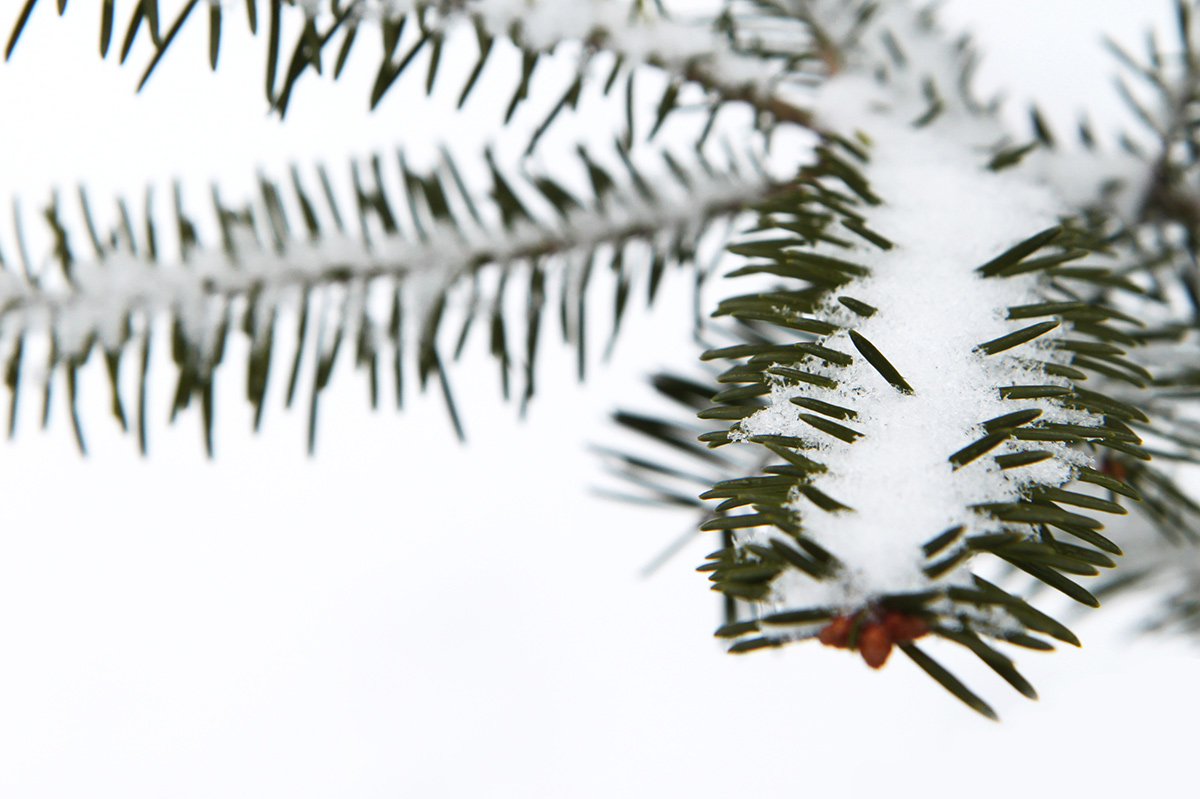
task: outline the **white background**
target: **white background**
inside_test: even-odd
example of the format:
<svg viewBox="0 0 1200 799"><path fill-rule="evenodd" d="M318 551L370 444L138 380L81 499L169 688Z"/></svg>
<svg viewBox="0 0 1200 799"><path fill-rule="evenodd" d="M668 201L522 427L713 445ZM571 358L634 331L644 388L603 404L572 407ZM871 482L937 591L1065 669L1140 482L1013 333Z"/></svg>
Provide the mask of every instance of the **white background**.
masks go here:
<svg viewBox="0 0 1200 799"><path fill-rule="evenodd" d="M1194 786L1194 721L1200 709L1195 650L1182 641L1129 637L1141 605L1129 600L1074 624L1086 647L1048 655L1018 652L1019 664L1044 697L1028 703L986 670L963 663L962 676L998 707L1000 726L975 716L900 656L877 674L849 655L814 645L734 658L711 639L719 604L692 568L712 543L701 539L648 580L639 570L692 522L686 515L617 506L588 493L603 477L586 444L610 438L606 412L642 403L641 373L690 359L687 278L675 275L654 315L634 312L612 359L580 387L550 325L541 357L541 389L524 424L503 404L480 336L454 371L470 444L457 445L436 396L409 403L405 412L366 413L365 380L342 363L324 402L317 457L304 457L305 412L284 412L278 380L271 390L263 434L253 438L242 390L244 346L234 345L219 379L217 458L205 460L195 411L151 428L151 456L143 461L107 415L102 372L84 374L84 422L93 454L80 459L61 403L47 432L36 430L36 391L28 391L18 435L0 453L0 797L290 797L715 796L738 792L821 797L891 795L1049 796L1071 789L1090 796L1184 795ZM449 89L434 106L416 105L419 89L400 86L373 116L365 112L370 56L358 52L342 85L307 78L282 126L263 111L260 47L243 35L240 2L231 11L220 71L207 74L203 21L182 37L141 96L133 95L144 50L123 69L96 56L98 10L76 0L61 21L43 0L11 62L0 66L0 196L19 195L29 218L54 185L68 191L84 179L96 205L180 176L198 198L215 177L229 197L248 189L255 170L323 158L331 164L403 141L418 154L438 139L469 149L489 139L496 120L484 105L471 125L455 125ZM1032 97L1064 131L1086 107L1109 134L1121 112L1108 85L1116 66L1097 43L1102 29L1136 49L1149 23L1169 31L1168 2L959 2L944 9L951 28L971 27L985 49L984 88L1008 87L1015 125ZM151 406L165 419L172 383L162 345ZM0 0L0 30L22 4ZM11 227L0 223L0 247L12 259Z"/></svg>

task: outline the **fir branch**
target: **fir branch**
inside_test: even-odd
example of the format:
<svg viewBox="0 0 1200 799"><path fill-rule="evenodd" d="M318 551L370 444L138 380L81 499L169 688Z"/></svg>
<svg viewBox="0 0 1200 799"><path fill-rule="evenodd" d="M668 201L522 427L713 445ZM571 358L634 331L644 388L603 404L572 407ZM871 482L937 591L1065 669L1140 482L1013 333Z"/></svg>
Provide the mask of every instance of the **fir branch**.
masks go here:
<svg viewBox="0 0 1200 799"><path fill-rule="evenodd" d="M734 363L718 380L769 389L756 408L712 408L699 416L734 420L728 429L704 437L713 445L761 446L788 463L761 469L762 478L731 476L706 493L734 513L704 526L733 532L733 540L702 565L718 589L748 609L719 632L737 653L808 638L857 651L876 669L897 644L949 691L990 718L995 716L971 691L912 643L929 632L968 648L1028 697L1033 688L980 636L1008 640L1042 632L1073 642L1070 632L1025 602L983 581L971 568L980 556L994 556L1086 605L1097 601L1076 579L1116 565L1104 552L1121 551L1099 531L1093 512L1126 513L1119 503L1062 487L1098 472L1100 447L1138 455L1140 438L1127 439L1123 419L1151 423L1133 404L1078 386L1087 371L1109 378L1126 362L1122 339L1134 341L1129 331L1104 326L1120 314L1088 296L1142 290L1106 267L1062 265L1109 249L1096 235L1069 222L1008 242L982 267L961 261L965 221L957 207L979 192L1009 193L995 208L983 201L969 213L994 225L1017 212L1005 204L1022 195L1031 207L1055 205L1020 182L988 189L982 172L960 184L972 143L987 139L992 123L969 103L917 121L895 92L875 105L888 111L874 117L841 113L857 84L843 80L816 104L817 118L866 131L876 148L834 139L800 175L792 192L760 207L760 237L730 248L736 253L765 260L734 273L776 275L788 284L723 302L725 314L817 334L816 348L862 355L848 364L812 355L776 359L785 347L753 354L730 350ZM830 235L837 225L851 230L867 221L886 234L845 239ZM915 83L893 51L888 91ZM1006 306L1011 319L1050 316L1033 324L992 326ZM767 491L757 482L776 473L792 480ZM766 622L782 615L797 621L762 634ZM996 231L976 222L969 229L995 242ZM902 19L884 14L883 21L899 30ZM883 175L885 189L876 189L872 175ZM1064 533L1091 546L1059 540ZM953 312L938 297L954 297ZM953 226L955 238L935 232Z"/></svg>
<svg viewBox="0 0 1200 799"><path fill-rule="evenodd" d="M297 360L310 329L317 334L318 366L312 406L327 382L341 341L357 341L357 359L377 383L379 348L385 340L398 357L415 345L421 384L431 377L448 387L439 335L447 299L464 285L491 287L468 308L465 325L478 315L491 319L493 349L507 386L508 365L514 361L503 297L521 289L508 274L528 274L524 402L532 396L537 329L543 311L545 274L557 274L565 335L578 344L581 374L585 355L581 290L595 259L618 258L633 241L648 246L657 265L687 262L714 219L733 216L771 189L764 174L675 162L677 182L652 181L628 158L621 173L607 170L581 150L580 163L593 176L593 195L576 197L545 175L510 176L490 161L491 185L486 197L465 186L449 156L430 174L415 173L399 158L403 198L389 196L379 157L371 160L367 178L355 163L352 171L355 202L349 209L336 199L325 171L318 171L324 200L294 171L290 190L260 177L260 197L243 208L228 208L214 188L214 214L222 235L219 247L203 243L178 198L172 226L181 249L177 260L168 259L152 232L165 227L153 213L144 220L148 236L139 238L122 202L122 219L110 232L97 230L85 194L79 197L92 255L84 255L56 197L44 216L56 271L24 256L25 275L5 270L0 281L0 324L15 408L25 338L47 332L55 343L52 366L74 371L98 344L110 361L114 407L125 407L117 389L116 370L126 353L165 315L173 330L175 359L180 372L174 410L182 410L195 395L206 402L214 370L220 364L234 309L241 308L252 347L248 392L259 419L279 319L298 306ZM295 396L299 360L292 366L288 400ZM211 449L210 413L205 413L205 436ZM389 318L369 309L393 305ZM416 344L405 344L409 329L416 330ZM371 298L395 296L388 304Z"/></svg>
<svg viewBox="0 0 1200 799"><path fill-rule="evenodd" d="M249 0L247 19L251 34L257 34L259 17L268 17L267 99L274 110L285 114L298 79L308 72L322 73L327 50L338 46L333 77L339 76L363 27L373 27L382 38L384 52L371 93L371 106L377 105L393 84L428 52L427 91L436 83L441 53L451 38L474 37L478 45L476 67L459 91L460 105L467 99L500 39L508 41L521 51L524 67L508 108L508 119L526 96L540 57L571 41L583 45L577 80L604 85L604 92L640 66L651 65L667 72L669 89L660 106L658 129L664 116L675 110L674 100L682 83L698 83L709 97L709 113L713 116L727 102L745 102L774 120L809 125L811 117L781 94L779 86L819 76L792 73L803 63L783 59L759 47L740 47L731 31L706 20L684 21L649 11L644 4L597 0L574 3L567 14L558 2L517 3L502 0ZM123 63L145 22L155 50L138 86L144 86L181 30L203 16L190 1L160 35L159 0L140 0L123 26L126 33L120 56ZM222 31L222 6L213 2L208 16L210 67L216 69ZM11 59L19 39L24 39L36 0L27 0L11 31L5 53ZM101 54L106 57L114 23L112 7L106 6L102 19ZM288 15L302 18L301 31L289 46L280 40ZM795 31L788 50L801 50L808 38L806 28ZM543 125L547 126L563 105L573 105L580 88L576 84ZM602 72L590 68L600 54L608 55L613 65Z"/></svg>

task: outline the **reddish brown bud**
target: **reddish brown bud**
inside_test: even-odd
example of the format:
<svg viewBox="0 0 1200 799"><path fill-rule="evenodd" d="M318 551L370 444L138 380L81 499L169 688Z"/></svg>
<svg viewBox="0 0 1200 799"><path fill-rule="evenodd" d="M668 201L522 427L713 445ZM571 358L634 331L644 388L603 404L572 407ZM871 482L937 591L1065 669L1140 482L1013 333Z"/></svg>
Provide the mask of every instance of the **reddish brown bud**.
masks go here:
<svg viewBox="0 0 1200 799"><path fill-rule="evenodd" d="M882 625L874 623L867 623L860 629L857 642L858 649L865 662L872 668L877 669L883 666L889 656L892 646L892 641L887 630Z"/></svg>
<svg viewBox="0 0 1200 799"><path fill-rule="evenodd" d="M847 648L849 644L849 638L853 621L853 616L839 616L834 619L820 631L818 638L822 644L840 648Z"/></svg>
<svg viewBox="0 0 1200 799"><path fill-rule="evenodd" d="M1126 477L1126 470L1123 464L1118 460L1108 457L1103 457L1099 465L1099 471L1108 476L1117 480L1124 481Z"/></svg>
<svg viewBox="0 0 1200 799"><path fill-rule="evenodd" d="M928 624L919 617L888 609L884 614L882 624L890 639L894 643L907 643L926 634L928 630Z"/></svg>

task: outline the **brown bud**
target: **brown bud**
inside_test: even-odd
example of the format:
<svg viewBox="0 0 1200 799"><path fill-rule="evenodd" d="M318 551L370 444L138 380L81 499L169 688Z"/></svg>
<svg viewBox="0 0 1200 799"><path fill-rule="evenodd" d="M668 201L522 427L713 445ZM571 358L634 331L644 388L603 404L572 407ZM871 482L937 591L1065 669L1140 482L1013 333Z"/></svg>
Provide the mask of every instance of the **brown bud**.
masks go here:
<svg viewBox="0 0 1200 799"><path fill-rule="evenodd" d="M886 629L880 624L870 623L865 625L860 629L857 642L859 651L867 665L875 669L882 667L889 656L892 646L892 641Z"/></svg>
<svg viewBox="0 0 1200 799"><path fill-rule="evenodd" d="M834 619L820 631L818 638L823 645L841 648L849 648L849 638L853 620L853 616L839 616Z"/></svg>
<svg viewBox="0 0 1200 799"><path fill-rule="evenodd" d="M882 623L892 643L907 643L926 634L928 630L928 624L919 617L888 609L890 610L885 611Z"/></svg>
<svg viewBox="0 0 1200 799"><path fill-rule="evenodd" d="M1109 457L1103 457L1099 465L1099 471L1108 476L1117 480L1124 481L1126 477L1126 470L1123 464L1119 460Z"/></svg>

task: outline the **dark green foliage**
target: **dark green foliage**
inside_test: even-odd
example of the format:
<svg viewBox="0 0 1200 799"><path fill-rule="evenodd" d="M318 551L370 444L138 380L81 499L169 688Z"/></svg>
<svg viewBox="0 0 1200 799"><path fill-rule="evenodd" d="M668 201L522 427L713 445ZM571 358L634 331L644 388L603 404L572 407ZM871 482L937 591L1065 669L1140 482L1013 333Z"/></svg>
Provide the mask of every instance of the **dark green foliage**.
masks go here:
<svg viewBox="0 0 1200 799"><path fill-rule="evenodd" d="M1088 515L1061 506L1118 514L1127 512L1117 501L1035 482L1023 501L978 504L973 510L992 519L992 534L963 537L962 526L931 535L923 549L931 588L923 592L877 597L878 607L895 608L924 623L938 636L969 649L1024 696L1037 696L1009 659L983 640L993 638L1044 648L1031 633L1041 632L1075 643L1070 631L1021 600L977 579L966 589L959 578L945 579L983 552L1084 604L1097 605L1095 597L1076 580L1117 565L1106 553L1119 554L1121 549L1098 531L1102 524ZM838 579L842 568L836 557L806 535L804 520L792 504L802 496L823 514L852 511L811 484L811 475L823 469L814 446L798 438L769 443L753 437L784 465L765 460L758 477L720 481L701 499L723 499L720 509L744 514L710 520L701 529L730 531L769 530L769 547L762 546L763 537L735 538L701 568L739 606L767 596L766 586L783 570L794 569L815 580ZM829 295L868 269L862 263L803 252L840 213L856 213L843 197L830 204L830 181L838 180L865 204L878 202L863 174L845 174L846 161L831 169L824 149L816 166L801 173L796 187L760 207L760 231L809 229L808 237L761 238L731 247L730 251L757 261L732 273L776 276L788 281L773 291L723 300L716 314L824 337L841 328L824 320ZM1066 443L1095 451L1099 447L1139 447L1140 438L1100 419L1144 420L1146 414L1128 402L1076 385L1074 378L1048 371L1044 384L996 387L1000 396L1012 400L1048 399L1097 414L1095 426L1045 422L1043 409L1023 407L979 423L980 438L947 458L956 469L973 464L1007 440ZM1044 279L1045 301L1009 309L1010 319L1051 317L975 347L979 356L994 357L1066 326L1073 336L1053 339L1058 351L1095 358L1123 358L1125 351L1111 342L1125 331L1098 329L1092 319L1130 319ZM755 386L754 397L762 396L766 387L783 384L832 389L839 385L838 370L850 361L821 355L829 349L822 338L783 344L774 339L708 351L703 358L734 361L718 381ZM1018 243L977 270L982 278L999 278L1058 269L1063 262L1104 249L1091 243L1087 233L1068 222ZM784 617L796 620L791 631L755 638L754 614L730 618L720 634L748 650L814 637L831 617L827 608L794 608ZM823 434L853 445L862 434L851 425L858 410L805 394L792 399L801 409L796 418ZM914 644L899 639L900 647L948 691L991 718L992 709ZM914 391L876 344L851 328L848 335L857 352L886 382L905 394ZM733 420L731 432L703 437L716 447L740 436L738 420L756 412L747 394L747 404L703 410L700 418ZM1035 449L994 456L995 465L1003 470L1024 468L1056 456L1052 451ZM862 319L876 312L845 296L839 302ZM1080 469L1080 480L1110 480L1095 469ZM1058 540L1062 532L1088 546ZM878 613L869 607L838 612ZM997 611L1008 621L997 625Z"/></svg>
<svg viewBox="0 0 1200 799"><path fill-rule="evenodd" d="M1000 171L1014 166L1020 163L1023 158L1039 146L1042 142L1036 141L1023 145L1004 148L995 153L988 165L988 169L995 171Z"/></svg>
<svg viewBox="0 0 1200 799"><path fill-rule="evenodd" d="M460 107L466 103L491 59L497 40L505 40L519 48L523 65L507 105L506 124L527 98L540 61L558 45L526 42L519 25L506 30L488 30L486 17L474 11L469 2L417 2L415 9L401 16L384 16L376 24L362 20L359 0L332 0L321 4L318 15L309 17L298 0L246 0L246 22L251 35L257 35L261 7L266 6L267 28L265 95L271 109L284 116L300 79L309 72L321 75L332 57L334 80L341 76L355 43L361 40L360 28L377 28L384 47L368 100L374 109L402 76L425 65L423 84L428 95L434 89L448 38L472 28L477 51L474 66L464 84L454 88ZM686 84L698 84L706 91L708 123L696 147L702 146L720 110L728 103L750 103L771 126L780 122L811 124L808 113L773 95L761 93L750 85L725 82L723 77L707 68L702 54L680 66L649 52L647 64L673 71L653 116L644 126L646 138L653 138L670 116L682 109L678 96ZM198 18L207 18L208 62L211 69L217 69L222 34L227 28L223 4L210 4L208 14L195 13L201 0L188 0L173 19L160 18L159 0L139 0L122 20L112 0L103 0L100 24L100 55L106 58L114 30L125 30L119 58L124 64L144 25L153 53L140 78L139 88L144 87L181 32ZM561 111L577 106L592 60L613 56L611 72L598 88L607 96L623 74L628 115L624 143L630 147L635 137L633 70L646 65L629 61L625 54L606 51L610 32L598 28L584 37L584 55L573 81L537 128L528 145L529 152ZM734 51L765 58L781 55L752 38L741 36L732 18L723 18L729 45ZM5 49L5 59L11 58L19 41L27 37L28 22L38 0L26 0L13 24ZM638 1L635 14L652 21L667 15L656 3L653 11ZM303 20L292 41L284 41L284 30L292 17ZM798 69L806 60L792 55L788 69ZM59 3L58 14L65 12L65 3ZM860 235L878 235L864 230Z"/></svg>
<svg viewBox="0 0 1200 799"><path fill-rule="evenodd" d="M649 298L654 299L666 266L692 261L704 228L756 201L757 234L729 248L749 260L732 274L779 280L781 286L725 299L713 315L734 320L734 343L708 350L702 359L734 362L705 382L659 374L656 389L690 414L686 421L620 412L616 423L683 458L684 466L604 449L616 472L636 487L636 499L692 508L723 545L701 566L725 601L726 624L716 632L738 653L817 636L836 621L854 615L850 646L877 615L894 610L974 654L1021 694L1034 699L1033 688L986 638L1041 650L1054 648L1035 632L1077 645L1074 634L1024 601L964 570L977 555L995 558L1086 605L1099 604L1087 578L1113 567L1121 550L1090 512L1126 513L1118 498L1141 500L1146 512L1174 541L1192 539L1200 509L1157 462L1200 458L1200 432L1178 421L1175 408L1200 396L1200 370L1183 367L1162 375L1129 354L1133 348L1194 334L1200 314L1200 283L1195 266L1200 224L1194 178L1200 157L1195 120L1200 68L1184 0L1178 1L1186 92L1155 52L1148 67L1113 48L1178 119L1164 119L1123 82L1121 93L1162 146L1135 224L1124 225L1098 206L1016 243L975 270L986 279L1036 276L1044 299L1007 308L1013 331L977 345L975 358L992 358L1030 343L1045 380L995 389L1014 409L972 427L972 442L945 457L955 469L1023 470L1061 454L1064 443L1096 457L1095 468L1076 466L1075 479L1110 492L1107 498L1054 485L1027 484L1021 497L972 506L989 524L984 534L931 530L922 551L929 590L873 597L864 608L791 608L748 619L779 575L792 572L816 581L844 578L839 559L806 533L805 515L853 512L813 483L824 470L821 446L863 439L859 407L833 391L859 357L900 394L915 392L889 359L887 341L871 341L853 327L881 311L849 295L869 270L850 245L884 253L903 243L903 231L882 235L867 218L883 202L868 181L868 142L821 129L812 115L753 83L731 84L702 58L666 63L650 52L647 64L633 63L598 29L585 38L579 65L525 144L529 156L555 120L575 109L586 90L621 94L626 114L613 159L577 151L591 190L570 189L551 174L514 174L485 153L487 188L468 188L450 155L431 171L414 170L398 153L399 196L385 189L385 159L352 166L353 204L342 204L321 169L321 193L310 192L296 170L287 189L262 179L258 198L244 208L227 206L213 189L213 206L229 281L207 275L201 284L204 330L175 309L168 320L178 379L170 415L198 404L207 449L213 451L214 381L232 324L250 339L246 392L258 428L271 376L286 380L287 403L307 394L310 453L315 443L319 402L344 351L367 376L372 407L380 400L380 359L390 354L396 400L401 405L408 350L421 388L436 380L460 436L448 361L463 352L475 321L483 318L505 395L521 395L522 411L534 393L536 360L550 310L576 351L580 378L587 359L584 299L593 269L614 275L612 344L627 310L638 266L627 253L648 247ZM524 104L555 47L526 42L520 29L493 31L468 3L428 3L372 27L384 45L368 97L375 108L406 74L433 93L451 36L474 37L473 68L461 85L439 87L467 103L496 52L512 44L521 63L502 117L506 125ZM887 50L876 76L882 83L913 68L913 52L888 29L868 29L876 4L862 2L849 32L824 30L804 5L757 0L745 17L729 6L714 25L735 53L782 58L781 76L813 80L846 67L845 55L868 30ZM271 110L285 115L302 77L329 67L337 80L366 29L351 0L333 1L310 19L294 0L246 0L248 29L266 28L265 95ZM146 387L153 320L143 306L125 308L115 341L89 330L82 347L53 335L41 404L44 425L51 405L51 373L61 367L76 441L86 446L77 406L80 368L96 348L105 360L113 416L146 447ZM810 127L819 139L813 162L784 187L737 174L736 157L715 168L703 149L720 111L730 102L750 105L757 128L768 136L780 122ZM101 229L81 191L82 231L65 221L57 196L42 215L63 282L76 291L84 268L130 257L171 270L159 243L163 222L147 208L141 235L124 201L114 230ZM188 0L175 17L161 19L158 0L101 2L99 53L106 58L117 34L123 63L139 40L153 48L139 86L145 84L185 27L207 19L208 65L216 70L231 5ZM698 110L684 92L698 87L707 121L692 160L661 158L685 196L718 171L740 186L667 229L638 215L643 205L668 210L678 201L635 165L634 148L659 134L675 116ZM481 238L488 240L451 265L423 305L404 302L421 261L376 257L399 242L427 260L450 239ZM774 388L799 387L795 435L746 435L737 423L764 408ZM333 258L314 269L288 272L289 254L349 235L366 254L356 266ZM958 100L952 86L922 76L923 111L905 122L923 131L935 131ZM986 169L1015 171L1034 149L1056 145L1044 117L1032 110L1033 142L993 147ZM909 639L894 642L950 693L992 719L992 709ZM207 252L176 188L174 221L183 273ZM5 382L12 393L10 436L17 422L17 393L28 370L25 329L8 340ZM649 66L665 73L646 119L635 119L634 70ZM1148 329L1124 311L1126 294L1164 306L1163 317ZM32 307L41 292L18 217L16 249ZM596 238L581 242L569 229L582 213L615 222ZM4 56L28 35L36 0L25 0L14 22ZM1048 423L1033 402L1090 413L1089 423ZM1183 595L1173 606L1182 623L1200 627L1200 602ZM282 331L280 288L296 294L295 328ZM369 314L364 296L381 289L390 303L386 320ZM122 369L139 369L136 403L118 390ZM296 347L281 373L275 343L294 334ZM962 101L969 111L970 49L963 45ZM855 351L836 349L825 339L845 329ZM993 454L1015 440L1046 447ZM1169 306L1181 295L1192 305L1187 319ZM280 267L268 276L245 266L264 260ZM773 537L746 541L738 531L766 529ZM515 292L522 306L515 319L503 308ZM802 35L762 37L756 25ZM1084 261L1125 254L1119 266ZM711 431L694 418L733 423ZM1094 136L1085 122L1079 136L1090 149ZM602 81L590 66L609 58ZM654 16L646 3L636 2L633 13Z"/></svg>
<svg viewBox="0 0 1200 799"><path fill-rule="evenodd" d="M867 339L856 331L850 330L849 335L853 344L867 361L883 376L886 381L903 394L913 394L912 388L879 350Z"/></svg>
<svg viewBox="0 0 1200 799"><path fill-rule="evenodd" d="M325 169L318 169L319 194L293 168L288 187L260 177L258 198L243 207L229 206L214 186L211 202L220 237L221 269L195 281L188 265L203 248L177 188L173 223L180 242L179 263L160 251L152 232L164 225L147 203L146 235L139 238L125 202L114 230L98 230L89 197L79 194L84 230L96 261L88 286L109 277L120 282L131 268L147 278L194 280L199 296L189 300L206 309L204 320L171 318L172 354L179 373L170 417L199 403L207 450L213 446L213 384L231 325L237 325L250 339L246 395L254 409L255 428L260 425L270 375L285 379L287 404L307 393L310 452L315 444L320 399L343 351L352 351L355 365L366 373L372 404L378 404L381 345L393 351L396 400L402 402L405 349L415 350L418 384L438 383L457 431L463 432L451 390L447 359L462 352L473 321L481 315L491 323L491 351L499 362L506 393L512 363L523 363L522 405L532 398L540 329L547 309L558 310L565 340L577 348L580 374L585 360L583 294L572 292L571 281L598 261L623 264L626 247L648 247L659 267L690 262L706 229L690 212L677 213L671 236L637 209L666 205L690 186L648 180L629 157L614 159L617 167L604 166L581 150L580 163L601 193L575 196L545 174L508 174L487 155L490 189L468 188L449 154L430 172L416 172L399 152L395 163L403 190L396 197L387 189L382 156L352 165L353 205L338 200ZM142 371L139 382L144 386L153 306L164 301L151 283L127 299L121 336L106 351L114 416L125 429L129 424L126 408L137 406L139 446L146 447L144 388L135 404L122 397L117 378L123 359ZM729 195L698 210L703 221L738 214L745 191L768 185L762 176L746 177L674 158L671 163L691 182L701 171L724 183ZM62 275L72 287L83 257L56 198L43 215ZM81 448L76 375L93 348L94 334L81 350L55 351L51 366L62 367L68 378L67 398ZM421 277L431 295L416 324L403 322L402 285L430 269L429 262L447 262ZM56 300L25 273L15 275L30 288L2 312L21 315ZM358 250L360 265L338 254L298 271L289 264L330 240ZM472 293L447 354L444 328L449 296L468 287ZM15 425L16 396L21 384L22 336L8 341L8 385L14 396L9 428ZM579 243L564 235L562 227L583 215L597 218L592 241ZM390 292L392 312L386 320L367 312L367 295ZM273 365L281 340L296 342L286 374ZM619 270L617 329L634 272ZM524 314L515 320L502 311L504 297L523 294ZM278 335L284 312L296 308L296 327ZM27 271L23 226L18 224L18 248ZM309 357L313 363L307 388L301 386ZM522 335L522 351L514 353L515 327ZM481 285L490 286L490 301L481 301ZM51 369L45 382L48 412ZM627 221L604 221L614 212Z"/></svg>
<svg viewBox="0 0 1200 799"><path fill-rule="evenodd" d="M998 717L992 708L964 685L952 674L914 644L901 644L902 651L909 657L924 671L956 697L973 709L991 720L998 721Z"/></svg>

